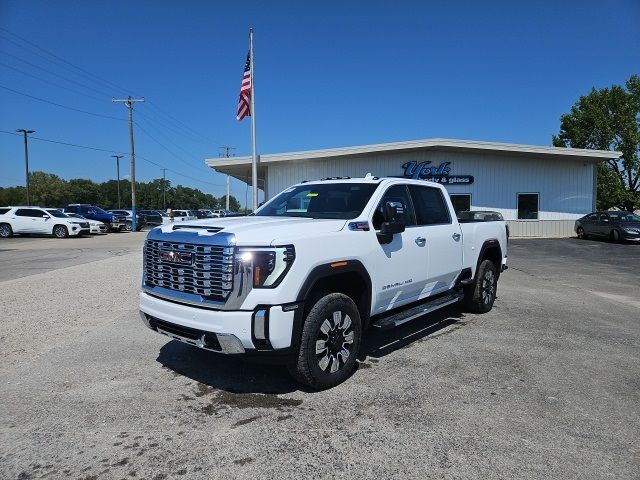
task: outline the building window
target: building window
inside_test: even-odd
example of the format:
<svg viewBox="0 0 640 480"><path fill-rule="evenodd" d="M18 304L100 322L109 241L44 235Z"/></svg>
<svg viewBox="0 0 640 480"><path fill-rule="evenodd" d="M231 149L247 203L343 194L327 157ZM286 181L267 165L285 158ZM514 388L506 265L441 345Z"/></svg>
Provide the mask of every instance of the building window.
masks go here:
<svg viewBox="0 0 640 480"><path fill-rule="evenodd" d="M455 212L458 213L462 211L470 211L471 207L471 194L450 194L450 198Z"/></svg>
<svg viewBox="0 0 640 480"><path fill-rule="evenodd" d="M517 196L517 201L518 219L522 219L531 220L538 219L539 199L539 193L518 193Z"/></svg>

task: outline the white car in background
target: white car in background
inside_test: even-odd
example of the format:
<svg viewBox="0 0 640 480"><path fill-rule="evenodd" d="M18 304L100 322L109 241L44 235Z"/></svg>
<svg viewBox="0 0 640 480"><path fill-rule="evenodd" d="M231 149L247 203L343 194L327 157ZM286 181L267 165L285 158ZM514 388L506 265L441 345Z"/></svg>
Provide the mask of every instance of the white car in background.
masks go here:
<svg viewBox="0 0 640 480"><path fill-rule="evenodd" d="M66 215L69 217L76 218L85 221L89 223L90 233L93 234L104 234L108 233L108 228L106 224L102 222L95 220L87 219L80 214L72 213L68 213L64 215Z"/></svg>
<svg viewBox="0 0 640 480"><path fill-rule="evenodd" d="M173 221L182 221L195 220L198 218L189 210L173 210Z"/></svg>
<svg viewBox="0 0 640 480"><path fill-rule="evenodd" d="M80 221L80 219L73 219L56 209L45 209L37 207L26 206L0 207L0 237L6 238L10 237L14 234L44 234L53 235L58 238L65 238L71 236L76 236L89 233L89 225L87 221Z"/></svg>

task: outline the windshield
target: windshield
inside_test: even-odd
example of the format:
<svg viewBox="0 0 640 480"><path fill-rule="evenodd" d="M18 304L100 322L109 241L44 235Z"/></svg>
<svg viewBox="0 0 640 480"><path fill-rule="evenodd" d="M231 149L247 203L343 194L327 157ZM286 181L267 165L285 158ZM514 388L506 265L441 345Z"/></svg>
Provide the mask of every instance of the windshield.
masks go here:
<svg viewBox="0 0 640 480"><path fill-rule="evenodd" d="M89 210L93 210L98 214L106 214L108 213L99 207L89 207Z"/></svg>
<svg viewBox="0 0 640 480"><path fill-rule="evenodd" d="M359 216L373 193L377 189L377 184L349 183L328 183L322 184L302 185L290 188L281 193L255 212L255 216L276 216L299 217L330 219L350 219Z"/></svg>
<svg viewBox="0 0 640 480"><path fill-rule="evenodd" d="M625 213L621 212L619 213L615 213L609 212L609 216L613 219L622 222L640 222L640 216L632 214L633 213Z"/></svg>
<svg viewBox="0 0 640 480"><path fill-rule="evenodd" d="M56 209L51 209L46 211L54 217L59 218L68 218L68 216L60 211Z"/></svg>

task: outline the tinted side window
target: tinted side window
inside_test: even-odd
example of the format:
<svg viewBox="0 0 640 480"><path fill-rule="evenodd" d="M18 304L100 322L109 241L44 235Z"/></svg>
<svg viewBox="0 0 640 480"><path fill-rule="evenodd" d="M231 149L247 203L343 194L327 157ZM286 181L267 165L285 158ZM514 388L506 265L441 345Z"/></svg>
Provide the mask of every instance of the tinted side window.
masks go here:
<svg viewBox="0 0 640 480"><path fill-rule="evenodd" d="M451 222L450 214L441 191L436 188L411 185L409 187L415 211L417 223L419 225L447 224Z"/></svg>
<svg viewBox="0 0 640 480"><path fill-rule="evenodd" d="M3 215L7 213L10 209L8 208L0 208L0 215Z"/></svg>
<svg viewBox="0 0 640 480"><path fill-rule="evenodd" d="M598 214L594 213L587 216L586 219L590 221L596 221L598 218Z"/></svg>
<svg viewBox="0 0 640 480"><path fill-rule="evenodd" d="M395 185L388 188L374 213L372 221L374 229L379 230L384 219L383 210L385 203L389 201L400 202L404 207L404 220L406 226L415 226L415 216L410 199L408 190L406 185Z"/></svg>
<svg viewBox="0 0 640 480"><path fill-rule="evenodd" d="M17 209L15 214L16 216L27 217L41 217L45 213L41 211L34 209Z"/></svg>

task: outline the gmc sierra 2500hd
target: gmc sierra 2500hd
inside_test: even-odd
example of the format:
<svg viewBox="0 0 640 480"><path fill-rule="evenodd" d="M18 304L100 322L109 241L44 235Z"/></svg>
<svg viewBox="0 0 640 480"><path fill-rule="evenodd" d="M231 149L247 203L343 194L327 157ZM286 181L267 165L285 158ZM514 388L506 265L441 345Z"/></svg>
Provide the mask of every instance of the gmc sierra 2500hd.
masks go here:
<svg viewBox="0 0 640 480"><path fill-rule="evenodd" d="M361 179L337 178L301 183L284 190L250 216L189 221L159 226L149 231L144 248L144 269L139 311L146 326L169 337L205 349L228 354L279 355L297 380L314 388L328 388L345 380L352 373L364 331L368 328L388 329L455 302L464 301L470 310L480 313L491 311L496 296L497 281L507 262L507 235L503 220L458 222L444 186L420 180L376 177L369 175Z"/></svg>

